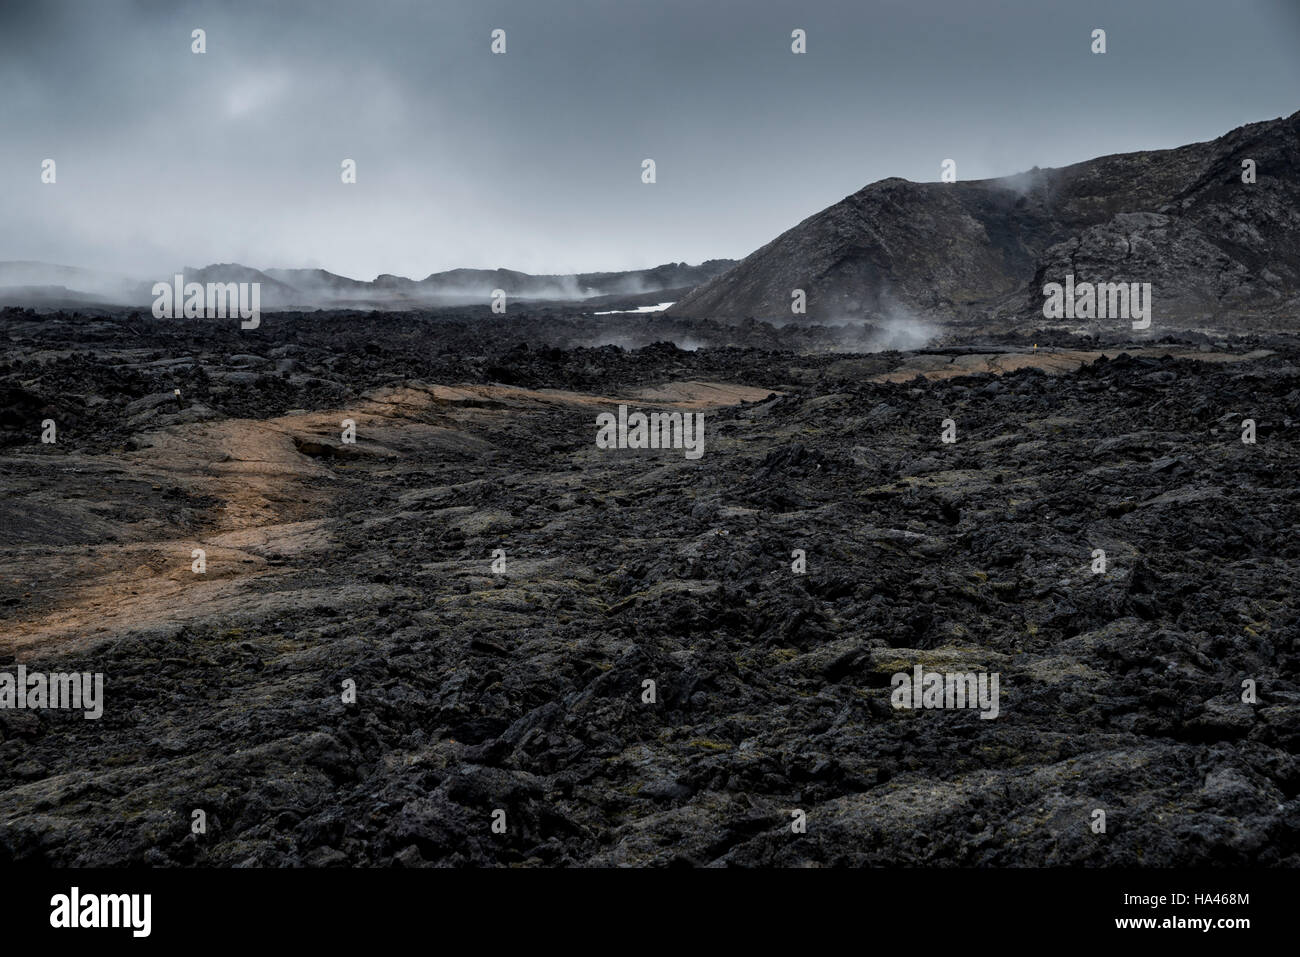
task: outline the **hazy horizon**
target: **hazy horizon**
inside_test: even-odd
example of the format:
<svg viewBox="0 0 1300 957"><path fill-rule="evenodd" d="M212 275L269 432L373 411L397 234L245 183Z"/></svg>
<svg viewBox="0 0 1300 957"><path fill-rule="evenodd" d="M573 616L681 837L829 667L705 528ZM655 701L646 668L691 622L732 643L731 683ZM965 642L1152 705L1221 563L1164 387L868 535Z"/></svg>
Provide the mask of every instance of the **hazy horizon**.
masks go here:
<svg viewBox="0 0 1300 957"><path fill-rule="evenodd" d="M362 281L387 273L417 279L445 270L506 268L536 274L599 272L742 258L805 218L883 177L937 181L943 159L955 158L959 180L986 179L1128 151L1168 148L1216 138L1239 125L1293 114L1300 81L1300 11L1284 0L1260 0L1230 10L1208 0L1131 5L1105 0L1086 11L1014 0L985 11L960 2L715 3L704 9L676 0L645 9L571 0L542 8L517 0L477 3L380 2L364 8L334 0L315 4L70 2L8 3L0 10L1 168L8 229L0 240L0 260L46 262L136 277L230 261L260 269L321 269ZM507 53L490 53L491 30L507 30ZM1089 51L1092 29L1107 30L1107 53ZM792 54L790 32L807 30L807 53ZM357 183L340 182L342 160L357 161ZM657 183L641 183L642 159L656 160ZM41 183L41 162L57 161L57 183ZM207 53L191 53L193 28L205 29Z"/></svg>

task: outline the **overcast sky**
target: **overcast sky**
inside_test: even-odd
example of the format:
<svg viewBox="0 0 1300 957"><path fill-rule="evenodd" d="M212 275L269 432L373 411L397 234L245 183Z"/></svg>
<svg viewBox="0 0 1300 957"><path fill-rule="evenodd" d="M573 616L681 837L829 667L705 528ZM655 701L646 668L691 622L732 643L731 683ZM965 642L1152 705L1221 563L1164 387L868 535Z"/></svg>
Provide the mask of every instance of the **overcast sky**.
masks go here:
<svg viewBox="0 0 1300 957"><path fill-rule="evenodd" d="M385 271L417 278L458 265L566 273L744 256L800 220L881 177L938 180L942 159L952 157L962 180L1062 165L1108 153L1182 145L1300 110L1300 0L419 0L163 2L159 0L0 1L0 260L31 259L149 276L180 266L235 261L259 267L319 267L365 280ZM1106 29L1108 53L1091 54L1091 30ZM340 183L340 162L357 160L357 184ZM57 184L39 182L44 158L57 160ZM507 53L490 53L490 32L507 30ZM190 53L194 28L207 30L207 53ZM790 33L807 30L807 54L792 54ZM657 163L657 184L641 183L641 162Z"/></svg>

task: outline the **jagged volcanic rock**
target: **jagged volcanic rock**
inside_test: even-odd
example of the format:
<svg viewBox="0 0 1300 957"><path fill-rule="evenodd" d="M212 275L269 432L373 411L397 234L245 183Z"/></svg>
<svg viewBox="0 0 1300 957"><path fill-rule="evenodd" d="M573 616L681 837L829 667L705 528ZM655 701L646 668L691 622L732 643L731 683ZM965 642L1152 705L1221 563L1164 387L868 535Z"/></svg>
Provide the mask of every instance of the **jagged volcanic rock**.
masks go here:
<svg viewBox="0 0 1300 957"><path fill-rule="evenodd" d="M0 709L0 862L48 865L857 865L1294 866L1300 858L1300 683L1296 682L1300 504L1295 492L1300 350L1288 335L1210 343L1202 335L1113 349L1083 338L989 340L946 350L860 354L809 352L831 328L648 318L325 313L275 314L246 332L236 322L0 312L0 669L104 674L102 718L65 711ZM704 410L705 455L598 449L593 416L623 403ZM1001 675L1000 715L894 709L891 677L915 667ZM655 332L718 342L692 351L644 337ZM644 348L579 344L600 336L627 338ZM1258 420L1258 444L1240 441L1242 418ZM807 812L808 833L792 834L790 809ZM39 441L45 418L59 422L58 443ZM1089 829L1095 808L1108 814L1105 836ZM488 827L496 808L509 815L505 835ZM206 573L192 572L192 548L206 549ZM955 444L939 440L947 417L960 428ZM342 419L356 421L356 444L341 441ZM207 813L207 833L190 830L194 809Z"/></svg>

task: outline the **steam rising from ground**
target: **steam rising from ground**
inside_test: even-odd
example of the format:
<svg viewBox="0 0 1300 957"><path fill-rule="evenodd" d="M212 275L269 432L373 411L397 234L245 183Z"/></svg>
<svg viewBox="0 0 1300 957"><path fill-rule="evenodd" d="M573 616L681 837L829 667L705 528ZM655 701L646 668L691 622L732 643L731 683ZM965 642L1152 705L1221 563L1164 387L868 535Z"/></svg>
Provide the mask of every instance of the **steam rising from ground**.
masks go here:
<svg viewBox="0 0 1300 957"><path fill-rule="evenodd" d="M630 351L661 343L669 343L684 351L721 348L786 348L805 353L872 353L890 351L910 351L925 348L940 336L943 327L938 321L919 316L902 306L893 306L888 314L863 317L843 316L833 320L812 320L797 316L789 321L766 321L748 320L734 325L718 320L665 317L641 310L622 310L593 314L599 331L596 335L575 336L566 342L569 348L598 348L613 346Z"/></svg>
<svg viewBox="0 0 1300 957"><path fill-rule="evenodd" d="M841 314L833 318L792 323L802 325L821 325L841 330L835 338L841 351L862 352L907 351L924 348L940 334L941 327L936 321L920 316L907 307L888 299L883 305L883 311L864 314Z"/></svg>
<svg viewBox="0 0 1300 957"><path fill-rule="evenodd" d="M869 325L876 330L869 340L870 344L866 351L874 352L894 350L905 351L923 348L938 335L939 327L928 321L910 314L894 314L880 322Z"/></svg>

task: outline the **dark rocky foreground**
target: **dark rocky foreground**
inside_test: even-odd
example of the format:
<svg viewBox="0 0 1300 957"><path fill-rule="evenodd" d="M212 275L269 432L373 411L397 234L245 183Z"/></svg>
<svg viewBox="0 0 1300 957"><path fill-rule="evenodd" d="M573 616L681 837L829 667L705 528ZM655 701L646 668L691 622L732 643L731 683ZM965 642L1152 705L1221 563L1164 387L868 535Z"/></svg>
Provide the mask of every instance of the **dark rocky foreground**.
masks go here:
<svg viewBox="0 0 1300 957"><path fill-rule="evenodd" d="M641 318L267 315L260 330L126 317L0 314L0 626L7 669L103 672L105 715L0 710L0 857L19 863L259 865L583 864L1292 865L1300 863L1297 426L1300 421L1300 346L1289 337L1173 338L1140 346L1058 336L943 343L922 353L852 353L870 332ZM596 449L594 416L618 405L705 412L705 456ZM971 710L898 711L890 705L890 676L914 668L1000 674L1001 710L992 721ZM38 443L44 418L60 424L58 444ZM343 417L357 422L356 445L339 441ZM1257 444L1242 444L1242 419L1257 421ZM207 550L206 574L190 571L194 547ZM791 833L791 810L807 812L807 833ZM806 550L807 574L792 573L792 550ZM1107 553L1105 574L1090 571L1095 548ZM207 833L191 833L194 810L206 812ZM1258 703L1242 703L1244 680L1256 682ZM493 550L505 549L506 573L492 573ZM505 810L506 833L492 833L493 810ZM958 442L939 442L949 417Z"/></svg>

